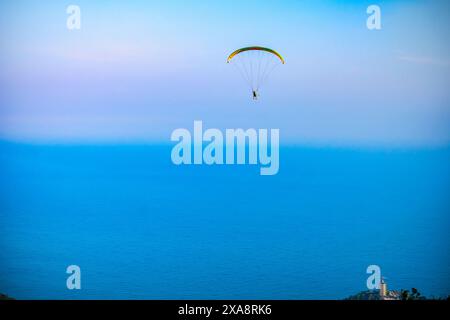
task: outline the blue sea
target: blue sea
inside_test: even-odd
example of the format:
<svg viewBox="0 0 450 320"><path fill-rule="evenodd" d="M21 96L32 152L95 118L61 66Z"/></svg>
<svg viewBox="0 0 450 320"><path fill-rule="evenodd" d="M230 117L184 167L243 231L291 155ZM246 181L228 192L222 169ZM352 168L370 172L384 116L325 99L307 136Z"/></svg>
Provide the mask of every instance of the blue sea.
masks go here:
<svg viewBox="0 0 450 320"><path fill-rule="evenodd" d="M174 166L170 160L171 145L30 145L3 142L0 146L0 292L20 299L341 299L366 289L366 268L373 264L379 265L390 289L417 288L425 295L444 296L450 294L450 149L398 150L344 148L282 147L280 151L280 172L274 176L260 176L258 166L241 165L215 166ZM81 267L81 290L68 290L66 268L74 264Z"/></svg>

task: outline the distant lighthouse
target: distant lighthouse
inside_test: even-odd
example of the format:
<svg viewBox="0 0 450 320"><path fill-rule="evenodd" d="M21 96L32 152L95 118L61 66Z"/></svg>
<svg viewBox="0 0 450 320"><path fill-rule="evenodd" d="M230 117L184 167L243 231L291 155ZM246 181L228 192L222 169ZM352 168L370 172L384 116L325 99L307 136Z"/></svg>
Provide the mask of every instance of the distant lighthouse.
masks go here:
<svg viewBox="0 0 450 320"><path fill-rule="evenodd" d="M380 287L379 291L380 297L384 297L386 296L388 291L387 288L387 284L383 277L380 283Z"/></svg>

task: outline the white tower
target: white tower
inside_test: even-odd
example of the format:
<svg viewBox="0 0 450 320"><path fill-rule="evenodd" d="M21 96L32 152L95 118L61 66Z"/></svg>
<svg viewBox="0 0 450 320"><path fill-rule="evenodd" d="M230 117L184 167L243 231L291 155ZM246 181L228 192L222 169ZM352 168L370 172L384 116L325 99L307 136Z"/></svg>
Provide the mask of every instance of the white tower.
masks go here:
<svg viewBox="0 0 450 320"><path fill-rule="evenodd" d="M380 297L385 297L387 294L387 284L384 279L385 278L382 278L380 284Z"/></svg>

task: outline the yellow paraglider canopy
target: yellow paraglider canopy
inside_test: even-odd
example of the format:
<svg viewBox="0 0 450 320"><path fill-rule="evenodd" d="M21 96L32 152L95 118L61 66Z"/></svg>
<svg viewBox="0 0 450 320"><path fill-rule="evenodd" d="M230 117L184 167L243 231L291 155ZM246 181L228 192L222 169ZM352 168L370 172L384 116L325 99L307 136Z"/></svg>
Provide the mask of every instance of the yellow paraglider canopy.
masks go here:
<svg viewBox="0 0 450 320"><path fill-rule="evenodd" d="M284 59L279 53L272 49L258 46L252 46L250 47L246 47L239 49L236 50L229 55L227 59L227 63L229 63L232 58L236 55L242 52L253 50L259 50L268 52L273 54L279 58L284 65L285 61Z"/></svg>

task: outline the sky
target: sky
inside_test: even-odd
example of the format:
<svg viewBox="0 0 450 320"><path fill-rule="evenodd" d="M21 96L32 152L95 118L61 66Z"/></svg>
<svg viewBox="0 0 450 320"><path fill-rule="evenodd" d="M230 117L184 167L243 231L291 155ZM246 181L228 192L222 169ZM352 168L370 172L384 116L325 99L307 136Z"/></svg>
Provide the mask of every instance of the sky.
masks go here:
<svg viewBox="0 0 450 320"><path fill-rule="evenodd" d="M450 4L444 1L247 1L92 1L17 1L0 4L0 140L27 142L64 143L170 143L170 133L177 128L192 128L194 120L202 120L205 128L280 128L280 143L306 145L406 147L450 146ZM285 57L286 64L276 69L260 92L261 98L255 103L244 81L236 70L226 63L227 56L236 49L250 45L259 45L275 49ZM73 3L81 8L81 30L68 30L66 7ZM381 7L381 30L368 30L366 9L372 3Z"/></svg>

